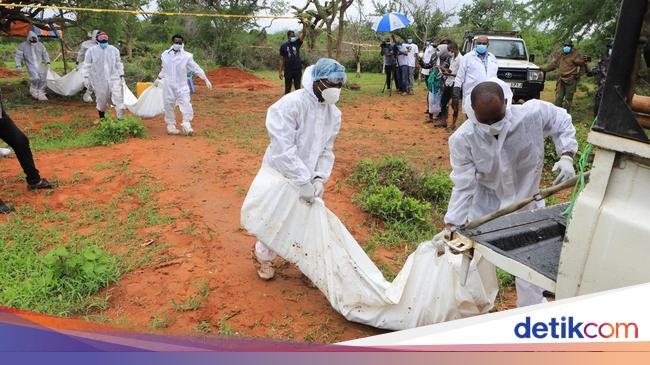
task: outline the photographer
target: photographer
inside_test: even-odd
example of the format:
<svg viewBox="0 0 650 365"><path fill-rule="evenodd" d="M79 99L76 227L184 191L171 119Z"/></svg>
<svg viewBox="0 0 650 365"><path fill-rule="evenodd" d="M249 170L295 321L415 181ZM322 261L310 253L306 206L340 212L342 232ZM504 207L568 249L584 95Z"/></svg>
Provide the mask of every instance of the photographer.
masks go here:
<svg viewBox="0 0 650 365"><path fill-rule="evenodd" d="M384 59L384 70L386 77L385 87L391 92L391 83L393 79L395 84L396 89L399 89L397 74L397 60L395 50L396 46L391 40L387 38L380 44L381 50L381 54Z"/></svg>

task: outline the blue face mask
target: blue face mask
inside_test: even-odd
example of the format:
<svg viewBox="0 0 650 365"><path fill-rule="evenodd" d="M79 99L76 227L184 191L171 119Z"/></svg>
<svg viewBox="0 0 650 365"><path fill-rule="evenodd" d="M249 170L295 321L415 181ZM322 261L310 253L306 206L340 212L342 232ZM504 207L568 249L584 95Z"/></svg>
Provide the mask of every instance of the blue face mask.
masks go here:
<svg viewBox="0 0 650 365"><path fill-rule="evenodd" d="M108 47L108 43L100 43L99 45L102 49L106 49Z"/></svg>
<svg viewBox="0 0 650 365"><path fill-rule="evenodd" d="M564 46L563 48L563 52L566 54L570 53L572 49L572 48L568 46Z"/></svg>
<svg viewBox="0 0 650 365"><path fill-rule="evenodd" d="M476 46L476 50L478 54L485 54L487 51L488 47L489 46L484 44L480 44Z"/></svg>
<svg viewBox="0 0 650 365"><path fill-rule="evenodd" d="M409 44L413 43L412 42L412 39L408 39L405 41Z"/></svg>
<svg viewBox="0 0 650 365"><path fill-rule="evenodd" d="M291 37L290 40L290 42L295 43L297 41L297 37L293 36L295 37Z"/></svg>

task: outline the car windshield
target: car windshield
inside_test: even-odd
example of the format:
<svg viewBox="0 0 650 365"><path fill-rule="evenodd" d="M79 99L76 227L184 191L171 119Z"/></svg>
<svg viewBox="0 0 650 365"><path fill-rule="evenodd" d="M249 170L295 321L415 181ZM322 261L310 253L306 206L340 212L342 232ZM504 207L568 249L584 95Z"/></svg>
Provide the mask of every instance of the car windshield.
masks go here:
<svg viewBox="0 0 650 365"><path fill-rule="evenodd" d="M523 41L514 40L494 39L490 39L489 47L489 51L494 54L498 58L504 59L523 60L527 60L526 53Z"/></svg>

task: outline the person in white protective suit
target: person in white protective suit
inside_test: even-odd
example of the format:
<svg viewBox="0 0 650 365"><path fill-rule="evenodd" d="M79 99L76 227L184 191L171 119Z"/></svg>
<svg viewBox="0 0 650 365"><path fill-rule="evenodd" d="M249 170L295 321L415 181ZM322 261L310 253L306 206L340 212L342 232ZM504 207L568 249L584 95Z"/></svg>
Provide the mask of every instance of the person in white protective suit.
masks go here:
<svg viewBox="0 0 650 365"><path fill-rule="evenodd" d="M84 62L87 50L93 47L99 45L96 39L99 32L99 30L94 30L89 34L89 39L83 42L80 46L77 57L76 62L76 66L78 70L80 63ZM92 103L92 92L93 94L92 86L92 82L89 82L86 88L86 90L83 96L83 101L88 103ZM89 81L92 80L92 75L89 75Z"/></svg>
<svg viewBox="0 0 650 365"><path fill-rule="evenodd" d="M306 68L303 79L303 88L287 94L269 108L267 112L266 125L270 138L270 144L266 151L263 163L278 171L300 187L300 199L311 205L316 198L322 198L325 184L329 178L334 164L333 144L341 126L341 112L335 105L339 100L341 88L346 81L345 68L335 60L323 57L314 65ZM275 275L272 260L278 256L261 241L255 243L255 256L260 265L257 273L262 279L269 280Z"/></svg>
<svg viewBox="0 0 650 365"><path fill-rule="evenodd" d="M175 108L178 104L182 115L182 121L181 126L182 132L186 135L192 135L194 131L191 124L193 117L193 109L190 100L190 89L188 84L187 75L188 70L192 72L205 81L207 88L211 91L212 85L202 68L195 62L192 53L184 51L184 38L180 35L174 35L172 38L172 47L161 54L162 68L158 77L155 83L158 87L159 80L163 80L163 98L164 104L165 120L167 127L167 133L171 135L177 135L181 132L176 128Z"/></svg>
<svg viewBox="0 0 650 365"><path fill-rule="evenodd" d="M107 43L109 39L108 34L104 32L100 32L97 36L98 45L88 49L84 58L84 64L82 68L82 74L84 77L84 84L86 87L91 86L95 93L96 97L96 107L100 118L104 118L105 113L109 106L109 100L112 101L116 111L117 118L123 118L125 111L123 92L124 74L124 66L121 60L119 49Z"/></svg>
<svg viewBox="0 0 650 365"><path fill-rule="evenodd" d="M462 93L462 106L465 113L470 107L470 96L474 87L480 83L489 79L497 77L498 69L499 68L496 57L492 53L488 51L489 45L489 39L484 36L479 36L476 41L476 45L474 49L463 56L455 78L453 92L454 97L460 98Z"/></svg>
<svg viewBox="0 0 650 365"><path fill-rule="evenodd" d="M47 78L47 73L50 63L50 58L43 44L38 41L38 36L31 30L27 37L27 41L21 43L18 47L15 54L16 71L22 72L22 63L25 62L30 79L30 93L33 98L42 101L48 100L45 93Z"/></svg>
<svg viewBox="0 0 650 365"><path fill-rule="evenodd" d="M453 230L475 219L494 212L512 203L534 195L539 192L544 159L544 139L550 135L560 158L552 170L560 172L553 183L557 184L575 176L573 157L578 149L571 117L565 110L545 101L531 100L522 105L511 105L512 92L507 84L496 78L476 85L471 94L471 108L466 111L469 118L449 139L450 156L452 171L450 176L454 185L445 218L446 228L433 238L436 245L443 246ZM516 283L518 307L546 302L542 289L517 277ZM541 199L526 206L522 210L530 210L543 207L545 202Z"/></svg>

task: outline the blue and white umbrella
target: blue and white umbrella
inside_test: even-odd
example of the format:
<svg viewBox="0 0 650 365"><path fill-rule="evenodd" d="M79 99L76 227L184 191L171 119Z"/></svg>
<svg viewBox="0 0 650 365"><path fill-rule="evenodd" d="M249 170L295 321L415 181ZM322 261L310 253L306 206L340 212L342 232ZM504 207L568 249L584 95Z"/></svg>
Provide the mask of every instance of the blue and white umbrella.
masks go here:
<svg viewBox="0 0 650 365"><path fill-rule="evenodd" d="M404 28L411 24L411 21L404 15L400 13L393 12L385 15L376 21L373 25L372 29L377 32L391 32L398 29Z"/></svg>

